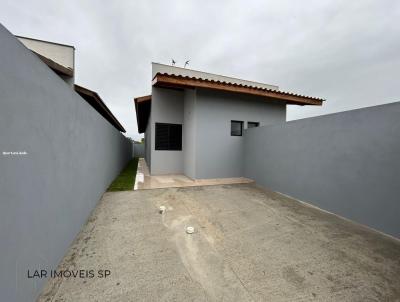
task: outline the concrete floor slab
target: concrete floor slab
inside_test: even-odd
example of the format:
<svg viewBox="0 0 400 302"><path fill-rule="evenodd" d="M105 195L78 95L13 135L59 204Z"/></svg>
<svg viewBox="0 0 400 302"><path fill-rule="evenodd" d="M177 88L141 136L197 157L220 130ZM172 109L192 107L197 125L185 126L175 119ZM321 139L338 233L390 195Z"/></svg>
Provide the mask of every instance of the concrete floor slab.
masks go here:
<svg viewBox="0 0 400 302"><path fill-rule="evenodd" d="M138 163L138 167L134 186L134 190L152 189L167 188L176 187L176 188L180 187L203 186L211 185L234 184L251 183L254 181L245 177L229 178L203 179L192 179L182 174L153 175L150 175L149 170L144 158L140 158Z"/></svg>
<svg viewBox="0 0 400 302"><path fill-rule="evenodd" d="M61 263L58 269L110 269L112 274L107 278L86 278L52 279L45 286L39 301L341 301L400 301L400 241L276 193L262 190L250 184L199 187L177 188L123 192L110 192L105 194ZM187 235L184 229L189 225L195 227L195 234ZM159 214L158 209L163 204L167 209L164 214Z"/></svg>

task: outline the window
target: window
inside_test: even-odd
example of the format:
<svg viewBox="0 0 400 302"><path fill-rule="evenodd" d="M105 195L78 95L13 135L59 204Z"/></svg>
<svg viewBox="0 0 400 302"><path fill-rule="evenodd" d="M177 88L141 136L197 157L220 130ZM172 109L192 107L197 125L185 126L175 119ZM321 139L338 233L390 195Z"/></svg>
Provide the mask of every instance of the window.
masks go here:
<svg viewBox="0 0 400 302"><path fill-rule="evenodd" d="M177 124L155 123L155 150L171 150L182 151L182 124Z"/></svg>
<svg viewBox="0 0 400 302"><path fill-rule="evenodd" d="M236 121L232 120L231 123L231 136L242 136L243 125L243 121Z"/></svg>
<svg viewBox="0 0 400 302"><path fill-rule="evenodd" d="M250 120L247 124L249 129L250 128L259 127L260 123L258 122L250 122Z"/></svg>

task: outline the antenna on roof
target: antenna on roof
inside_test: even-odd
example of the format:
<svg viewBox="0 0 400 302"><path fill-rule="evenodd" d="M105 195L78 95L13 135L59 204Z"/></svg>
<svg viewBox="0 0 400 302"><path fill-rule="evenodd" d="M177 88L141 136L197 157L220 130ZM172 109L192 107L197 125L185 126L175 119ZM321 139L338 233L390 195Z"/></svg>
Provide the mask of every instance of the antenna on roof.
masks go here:
<svg viewBox="0 0 400 302"><path fill-rule="evenodd" d="M173 59L171 59L171 64L173 67L176 63L177 62Z"/></svg>
<svg viewBox="0 0 400 302"><path fill-rule="evenodd" d="M190 60L187 60L184 65L184 67L185 69L187 65L189 65Z"/></svg>

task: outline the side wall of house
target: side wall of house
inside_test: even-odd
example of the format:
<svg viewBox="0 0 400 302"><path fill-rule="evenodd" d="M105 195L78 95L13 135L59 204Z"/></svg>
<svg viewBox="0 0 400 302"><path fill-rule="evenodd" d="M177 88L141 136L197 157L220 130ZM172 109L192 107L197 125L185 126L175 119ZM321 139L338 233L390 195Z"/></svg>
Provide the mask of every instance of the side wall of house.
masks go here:
<svg viewBox="0 0 400 302"><path fill-rule="evenodd" d="M151 136L151 166L150 173L154 175L161 174L180 174L184 173L184 160L183 151L165 151L155 150L155 123L162 123L183 124L184 91L180 90L169 89L154 87L152 87L151 122L151 131L154 135Z"/></svg>
<svg viewBox="0 0 400 302"><path fill-rule="evenodd" d="M222 92L201 89L197 89L196 96L196 179L214 178L242 177L243 173L244 141L243 136L231 136L231 120L244 121L244 128L247 128L247 121L259 122L261 126L270 124L283 123L286 121L286 104L272 101L266 102L264 98L245 95Z"/></svg>
<svg viewBox="0 0 400 302"><path fill-rule="evenodd" d="M183 137L183 143L184 165L184 174L192 179L196 178L196 137L197 133L196 124L196 90L192 89L186 89L184 93L184 114Z"/></svg>
<svg viewBox="0 0 400 302"><path fill-rule="evenodd" d="M251 129L247 130L244 137L244 168L245 176L255 180L259 185L294 197L355 221L400 238L400 187L399 183L400 167L400 102L294 121L283 124Z"/></svg>
<svg viewBox="0 0 400 302"><path fill-rule="evenodd" d="M149 172L151 169L151 157L152 139L152 135L151 131L152 127L151 128L152 122L152 117L151 112L150 114L146 128L145 135L144 134L145 142L145 157L146 163L149 169Z"/></svg>
<svg viewBox="0 0 400 302"><path fill-rule="evenodd" d="M19 42L13 35L0 25L0 231L0 285L1 301L34 301L46 279L27 279L28 270L55 269L58 264L103 193L132 156L132 143L97 112L34 54ZM11 155L6 152L27 152L20 155Z"/></svg>

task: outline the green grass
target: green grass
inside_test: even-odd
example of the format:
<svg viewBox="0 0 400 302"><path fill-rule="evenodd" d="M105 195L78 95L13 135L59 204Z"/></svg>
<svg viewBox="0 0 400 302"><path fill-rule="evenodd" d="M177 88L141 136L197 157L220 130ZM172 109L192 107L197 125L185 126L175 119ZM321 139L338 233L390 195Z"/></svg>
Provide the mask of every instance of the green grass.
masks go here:
<svg viewBox="0 0 400 302"><path fill-rule="evenodd" d="M124 191L133 190L137 170L138 162L138 158L133 158L127 165L117 178L112 182L107 191Z"/></svg>

